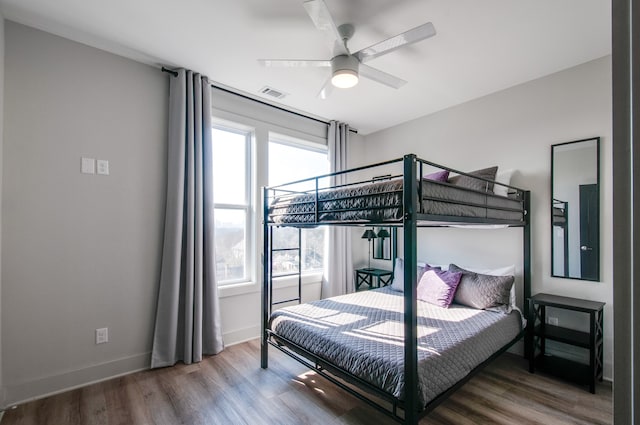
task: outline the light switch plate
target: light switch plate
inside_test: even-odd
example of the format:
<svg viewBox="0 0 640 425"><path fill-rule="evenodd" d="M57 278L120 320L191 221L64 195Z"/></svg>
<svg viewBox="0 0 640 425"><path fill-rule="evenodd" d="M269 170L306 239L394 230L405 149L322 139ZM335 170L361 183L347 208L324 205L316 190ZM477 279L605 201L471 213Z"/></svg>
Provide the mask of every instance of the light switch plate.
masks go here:
<svg viewBox="0 0 640 425"><path fill-rule="evenodd" d="M96 344L108 343L108 328L100 328L95 330L96 342Z"/></svg>
<svg viewBox="0 0 640 425"><path fill-rule="evenodd" d="M81 160L81 173L88 174L95 174L95 159L93 158L88 158L82 157Z"/></svg>
<svg viewBox="0 0 640 425"><path fill-rule="evenodd" d="M97 162L97 174L102 175L109 175L109 161L107 160L102 160L98 159Z"/></svg>

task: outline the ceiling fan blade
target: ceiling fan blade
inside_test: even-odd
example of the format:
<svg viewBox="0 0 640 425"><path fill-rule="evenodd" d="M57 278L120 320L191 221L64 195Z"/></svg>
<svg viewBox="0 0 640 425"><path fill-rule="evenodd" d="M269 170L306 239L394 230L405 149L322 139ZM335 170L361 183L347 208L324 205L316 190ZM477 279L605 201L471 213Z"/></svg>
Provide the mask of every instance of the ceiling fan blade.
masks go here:
<svg viewBox="0 0 640 425"><path fill-rule="evenodd" d="M334 87L332 83L331 82L331 75L325 82L322 87L317 96L319 98L323 100L325 100L330 96L332 92Z"/></svg>
<svg viewBox="0 0 640 425"><path fill-rule="evenodd" d="M342 37L334 21L324 0L306 0L303 4L307 12L317 29L323 32L327 40L333 48L334 55L343 54L347 53L346 49L342 40Z"/></svg>
<svg viewBox="0 0 640 425"><path fill-rule="evenodd" d="M300 60L278 59L259 59L258 61L262 66L269 67L331 67L331 61L327 60Z"/></svg>
<svg viewBox="0 0 640 425"><path fill-rule="evenodd" d="M403 46L417 42L433 36L436 34L435 26L430 22L414 28L383 41L361 50L353 54L362 62L366 62L377 57L391 52Z"/></svg>
<svg viewBox="0 0 640 425"><path fill-rule="evenodd" d="M397 89L401 87L408 82L392 75L371 67L364 64L360 64L359 69L360 75L370 79L387 86Z"/></svg>

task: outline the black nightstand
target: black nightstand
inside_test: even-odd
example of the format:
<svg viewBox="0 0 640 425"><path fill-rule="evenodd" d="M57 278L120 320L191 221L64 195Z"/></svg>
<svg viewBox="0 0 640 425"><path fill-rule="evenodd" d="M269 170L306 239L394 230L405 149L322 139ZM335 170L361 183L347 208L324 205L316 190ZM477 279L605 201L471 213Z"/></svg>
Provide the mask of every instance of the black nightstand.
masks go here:
<svg viewBox="0 0 640 425"><path fill-rule="evenodd" d="M362 284L366 283L369 287L368 290L375 287L386 286L391 282L392 278L393 272L389 270L373 268L362 268L356 270L356 290L358 290ZM376 286L373 286L375 282Z"/></svg>
<svg viewBox="0 0 640 425"><path fill-rule="evenodd" d="M542 293L529 298L529 311L527 336L529 344L529 371L532 373L537 369L589 386L590 392L595 394L595 385L597 380L602 382L603 370L603 308L606 303L552 295ZM582 332L546 323L546 307L551 307L579 312L588 314L590 322L589 332ZM545 353L545 343L546 339L584 348L589 350L589 365ZM539 353L535 355L538 348Z"/></svg>

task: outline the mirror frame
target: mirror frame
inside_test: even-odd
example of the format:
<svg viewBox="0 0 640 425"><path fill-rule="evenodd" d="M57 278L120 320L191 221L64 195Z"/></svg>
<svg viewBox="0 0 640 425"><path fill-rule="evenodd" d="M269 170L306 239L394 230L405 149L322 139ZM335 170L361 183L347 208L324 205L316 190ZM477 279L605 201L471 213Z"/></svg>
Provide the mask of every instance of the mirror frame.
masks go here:
<svg viewBox="0 0 640 425"><path fill-rule="evenodd" d="M380 241L380 237L373 239L373 250L371 254L372 259L385 260L391 260L395 257L396 231L396 227L384 226L374 226L374 230L377 234L382 229L388 230L389 236L384 238L385 240L382 242ZM378 251L382 251L380 256L377 255ZM383 242L385 245L381 246L379 245Z"/></svg>
<svg viewBox="0 0 640 425"><path fill-rule="evenodd" d="M600 177L601 171L601 166L600 137L589 138L551 145L551 169L550 192L550 219L551 237L550 241L551 247L551 277L578 280L592 281L596 282L600 281L601 270L600 239L601 228L600 224L601 208L601 192L600 187L601 181ZM555 255L554 248L554 211L553 206L555 201L554 186L554 171L555 167L554 160L554 153L556 147L585 142L595 141L596 145L596 195L598 200L597 207L597 228L598 240L597 257L595 278L590 278L566 276L558 275L554 273L554 259Z"/></svg>

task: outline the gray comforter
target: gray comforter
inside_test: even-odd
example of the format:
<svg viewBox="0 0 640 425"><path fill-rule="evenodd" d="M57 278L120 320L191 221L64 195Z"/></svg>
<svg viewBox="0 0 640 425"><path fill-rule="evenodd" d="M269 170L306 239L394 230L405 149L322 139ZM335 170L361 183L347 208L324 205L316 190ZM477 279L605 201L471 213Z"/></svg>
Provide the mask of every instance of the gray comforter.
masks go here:
<svg viewBox="0 0 640 425"><path fill-rule="evenodd" d="M316 197L314 192L281 196L274 199L269 208L269 218L273 223L280 224L327 222L371 221L378 222L402 221L403 179L395 179L366 183L334 189L327 189L318 191L317 207L318 215L316 222ZM452 184L423 179L418 193L422 194L419 213L449 217L467 217L512 220L523 220L523 205L521 200L495 195L491 192L472 191Z"/></svg>
<svg viewBox="0 0 640 425"><path fill-rule="evenodd" d="M403 341L403 294L388 288L381 288L284 308L274 312L269 325L273 331L335 365L361 378L380 389L400 399L404 398L403 366L404 362ZM471 370L514 339L522 328L521 314L515 310L509 314L473 309L454 304L447 310L418 300L418 322L419 400L424 405L467 375Z"/></svg>

